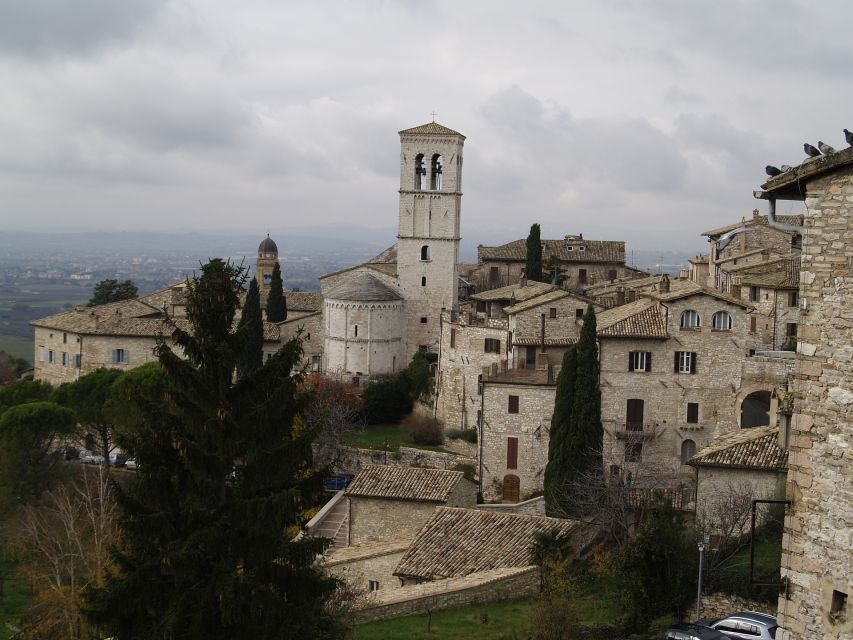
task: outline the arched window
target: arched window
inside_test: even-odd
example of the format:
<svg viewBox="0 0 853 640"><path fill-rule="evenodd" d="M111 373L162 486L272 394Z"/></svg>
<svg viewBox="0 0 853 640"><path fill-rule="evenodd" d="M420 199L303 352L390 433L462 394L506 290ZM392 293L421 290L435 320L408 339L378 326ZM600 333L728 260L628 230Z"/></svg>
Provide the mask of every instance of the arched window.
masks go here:
<svg viewBox="0 0 853 640"><path fill-rule="evenodd" d="M433 190L442 190L442 157L439 153L432 156L431 166L430 189Z"/></svg>
<svg viewBox="0 0 853 640"><path fill-rule="evenodd" d="M685 329L691 329L700 327L700 318L698 313L694 310L685 310L681 315L680 324L680 328Z"/></svg>
<svg viewBox="0 0 853 640"><path fill-rule="evenodd" d="M424 166L424 154L418 154L415 159L414 190L421 190L423 185L423 179L426 173L426 169Z"/></svg>
<svg viewBox="0 0 853 640"><path fill-rule="evenodd" d="M730 331L732 328L732 319L730 314L726 311L718 311L712 315L712 329L718 331Z"/></svg>
<svg viewBox="0 0 853 640"><path fill-rule="evenodd" d="M741 411L740 424L741 428L746 428L769 425L770 398L771 396L770 391L760 390L751 393L744 399L741 405Z"/></svg>
<svg viewBox="0 0 853 640"><path fill-rule="evenodd" d="M681 463L686 464L695 454L696 449L696 445L694 441L690 439L682 441L681 450Z"/></svg>
<svg viewBox="0 0 853 640"><path fill-rule="evenodd" d="M431 260L430 252L430 248L428 245L424 245L421 247L420 260L423 261L427 261Z"/></svg>

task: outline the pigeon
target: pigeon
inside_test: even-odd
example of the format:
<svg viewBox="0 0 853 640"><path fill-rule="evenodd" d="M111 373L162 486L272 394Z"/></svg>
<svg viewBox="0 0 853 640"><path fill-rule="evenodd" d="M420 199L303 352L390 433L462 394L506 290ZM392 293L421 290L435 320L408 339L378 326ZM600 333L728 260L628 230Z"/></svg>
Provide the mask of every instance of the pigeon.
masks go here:
<svg viewBox="0 0 853 640"><path fill-rule="evenodd" d="M811 157L819 157L822 153L816 148L808 143L804 143L804 150L807 155Z"/></svg>
<svg viewBox="0 0 853 640"><path fill-rule="evenodd" d="M782 164L780 167L781 171L784 172L790 171L792 168L791 166Z"/></svg>
<svg viewBox="0 0 853 640"><path fill-rule="evenodd" d="M765 168L766 174L771 177L773 177L781 174L783 171L776 167L768 164Z"/></svg>
<svg viewBox="0 0 853 640"><path fill-rule="evenodd" d="M845 139L848 144L848 145L853 146L853 132L850 131L845 128L843 131L845 135Z"/></svg>
<svg viewBox="0 0 853 640"><path fill-rule="evenodd" d="M837 151L833 147L821 141L818 141L818 147L821 152L825 155L829 155L834 153Z"/></svg>

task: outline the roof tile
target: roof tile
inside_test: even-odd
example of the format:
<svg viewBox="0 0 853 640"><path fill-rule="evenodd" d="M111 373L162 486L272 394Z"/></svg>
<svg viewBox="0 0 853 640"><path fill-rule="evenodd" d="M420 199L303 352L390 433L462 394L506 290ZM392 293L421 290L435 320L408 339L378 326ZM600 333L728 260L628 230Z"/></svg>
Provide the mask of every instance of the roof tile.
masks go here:
<svg viewBox="0 0 853 640"><path fill-rule="evenodd" d="M346 490L346 496L353 497L380 498L444 503L460 481L465 481L463 473L457 471L382 465L367 465L356 477Z"/></svg>
<svg viewBox="0 0 853 640"><path fill-rule="evenodd" d="M740 429L720 436L695 454L688 463L693 466L723 467L772 471L786 471L788 455L778 444L779 428L768 426Z"/></svg>

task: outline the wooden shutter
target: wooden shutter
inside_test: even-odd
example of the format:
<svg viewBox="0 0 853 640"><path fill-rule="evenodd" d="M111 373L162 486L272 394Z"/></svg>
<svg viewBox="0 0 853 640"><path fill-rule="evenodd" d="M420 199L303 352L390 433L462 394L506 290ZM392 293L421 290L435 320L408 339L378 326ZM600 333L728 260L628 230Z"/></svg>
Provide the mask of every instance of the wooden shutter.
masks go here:
<svg viewBox="0 0 853 640"><path fill-rule="evenodd" d="M646 366L645 371L649 372L652 371L652 352L646 352Z"/></svg>
<svg viewBox="0 0 853 640"><path fill-rule="evenodd" d="M698 403L691 403L693 402L687 404L687 423L698 423L699 405Z"/></svg>
<svg viewBox="0 0 853 640"><path fill-rule="evenodd" d="M679 372L679 362L680 352L676 351L675 353L674 351L674 372L677 373Z"/></svg>
<svg viewBox="0 0 853 640"><path fill-rule="evenodd" d="M696 373L697 363L697 356L696 352L691 352L690 372L691 374L695 374Z"/></svg>
<svg viewBox="0 0 853 640"><path fill-rule="evenodd" d="M518 438L514 437L507 437L507 463L506 465L507 469L517 469L518 459Z"/></svg>
<svg viewBox="0 0 853 640"><path fill-rule="evenodd" d="M515 395L508 395L508 413L513 414L517 414L519 411L519 396Z"/></svg>
<svg viewBox="0 0 853 640"><path fill-rule="evenodd" d="M630 372L634 371L634 357L633 359L634 352L629 352L628 355L628 371Z"/></svg>
<svg viewBox="0 0 853 640"><path fill-rule="evenodd" d="M626 429L630 431L642 431L644 419L644 400L640 399L627 399L626 416Z"/></svg>

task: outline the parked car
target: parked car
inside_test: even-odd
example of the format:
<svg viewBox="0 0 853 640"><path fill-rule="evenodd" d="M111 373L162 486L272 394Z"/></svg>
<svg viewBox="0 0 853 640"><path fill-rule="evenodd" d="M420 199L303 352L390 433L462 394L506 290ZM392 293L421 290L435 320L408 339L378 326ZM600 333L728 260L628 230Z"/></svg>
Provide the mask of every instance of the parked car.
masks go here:
<svg viewBox="0 0 853 640"><path fill-rule="evenodd" d="M79 450L72 446L63 446L56 450L56 454L60 460L70 460L79 459Z"/></svg>
<svg viewBox="0 0 853 640"><path fill-rule="evenodd" d="M124 467L128 470L136 471L138 467L136 462L135 459L128 459L125 463Z"/></svg>
<svg viewBox="0 0 853 640"><path fill-rule="evenodd" d="M695 624L685 623L674 625L667 629L662 637L662 640L731 640L729 636L708 626L700 624Z"/></svg>
<svg viewBox="0 0 853 640"><path fill-rule="evenodd" d="M82 450L79 455L79 461L84 464L88 464L103 465L105 462L105 457L99 454L96 454L90 450Z"/></svg>
<svg viewBox="0 0 853 640"><path fill-rule="evenodd" d="M120 452L113 452L109 454L110 465L114 467L121 467L126 465L126 461L127 459L126 455Z"/></svg>
<svg viewBox="0 0 853 640"><path fill-rule="evenodd" d="M739 612L712 622L708 625L724 633L734 640L775 640L778 625L774 616L768 614L746 611L748 612Z"/></svg>
<svg viewBox="0 0 853 640"><path fill-rule="evenodd" d="M347 488L354 478L354 474L344 473L337 473L330 478L329 478L324 481L324 491L336 492Z"/></svg>

